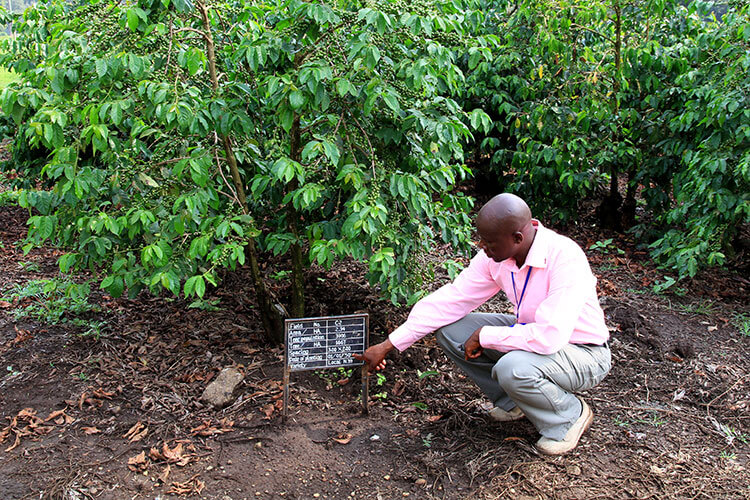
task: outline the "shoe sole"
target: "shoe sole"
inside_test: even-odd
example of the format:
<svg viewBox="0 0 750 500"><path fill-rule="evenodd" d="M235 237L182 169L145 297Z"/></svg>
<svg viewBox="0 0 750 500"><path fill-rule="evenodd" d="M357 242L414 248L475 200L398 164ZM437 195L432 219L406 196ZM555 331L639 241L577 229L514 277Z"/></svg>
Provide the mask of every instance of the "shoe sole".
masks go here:
<svg viewBox="0 0 750 500"><path fill-rule="evenodd" d="M590 427L593 421L593 412L587 404L583 400L579 398L585 410L589 413L584 423L581 431L573 446L567 449L558 451L557 450L551 451L546 451L542 448L537 447L537 450L541 453L545 455L552 456L557 456L562 455L568 453L577 447L580 439L583 435Z"/></svg>

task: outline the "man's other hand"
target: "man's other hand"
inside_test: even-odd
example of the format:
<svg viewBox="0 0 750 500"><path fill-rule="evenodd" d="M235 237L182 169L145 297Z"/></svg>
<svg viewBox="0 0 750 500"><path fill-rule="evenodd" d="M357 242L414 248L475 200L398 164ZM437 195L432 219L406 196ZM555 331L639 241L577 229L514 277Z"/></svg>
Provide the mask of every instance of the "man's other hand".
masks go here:
<svg viewBox="0 0 750 500"><path fill-rule="evenodd" d="M470 336L464 344L465 359L468 360L478 358L483 352L483 348L479 342L479 338L481 330L481 326Z"/></svg>
<svg viewBox="0 0 750 500"><path fill-rule="evenodd" d="M394 347L388 338L387 338L385 341L370 347L361 355L356 353L352 354L354 358L367 364L369 374L385 369L386 363L385 357Z"/></svg>

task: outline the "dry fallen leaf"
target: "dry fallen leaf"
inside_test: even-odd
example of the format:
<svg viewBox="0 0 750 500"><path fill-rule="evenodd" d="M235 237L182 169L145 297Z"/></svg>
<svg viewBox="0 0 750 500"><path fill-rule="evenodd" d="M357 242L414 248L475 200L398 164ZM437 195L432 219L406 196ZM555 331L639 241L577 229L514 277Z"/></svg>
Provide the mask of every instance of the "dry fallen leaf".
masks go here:
<svg viewBox="0 0 750 500"><path fill-rule="evenodd" d="M111 399L115 395L113 394L115 393L106 391L102 388L100 388L93 391L93 395L98 398L103 399Z"/></svg>
<svg viewBox="0 0 750 500"><path fill-rule="evenodd" d="M430 422L436 422L442 418L442 415L435 415L427 417L427 420Z"/></svg>
<svg viewBox="0 0 750 500"><path fill-rule="evenodd" d="M352 434L346 433L342 433L344 434L339 434L338 437L332 439L334 441L340 444L345 445L349 443L353 437Z"/></svg>
<svg viewBox="0 0 750 500"><path fill-rule="evenodd" d="M157 476L157 478L161 483L166 484L169 474L170 476L171 469L171 465L167 464L167 465L163 472Z"/></svg>
<svg viewBox="0 0 750 500"><path fill-rule="evenodd" d="M171 488L165 493L168 494L184 495L193 494L200 494L205 486L205 482L197 478L198 474L196 474L187 481L182 483L177 482L173 482Z"/></svg>
<svg viewBox="0 0 750 500"><path fill-rule="evenodd" d="M64 415L65 409L61 409L63 410L58 410L51 412L47 418L46 417L45 422L55 419Z"/></svg>
<svg viewBox="0 0 750 500"><path fill-rule="evenodd" d="M148 431L147 427L139 421L131 427L129 431L121 437L129 440L130 443L135 442L140 440L147 435Z"/></svg>
<svg viewBox="0 0 750 500"><path fill-rule="evenodd" d="M145 451L142 451L141 453L128 459L128 468L133 471L136 471L145 469L147 464L147 459L145 455Z"/></svg>
<svg viewBox="0 0 750 500"><path fill-rule="evenodd" d="M101 429L100 431L97 427L82 427L82 430L86 433L84 434L91 435L101 433Z"/></svg>
<svg viewBox="0 0 750 500"><path fill-rule="evenodd" d="M22 419L29 419L33 417L35 417L37 412L32 408L24 408L17 414L17 418Z"/></svg>
<svg viewBox="0 0 750 500"><path fill-rule="evenodd" d="M9 302L5 301L0 301L0 309L5 309L13 307L11 306L13 305Z"/></svg>
<svg viewBox="0 0 750 500"><path fill-rule="evenodd" d="M19 344L33 338L33 334L28 330L20 329L14 326L16 332L16 336L12 343L13 344Z"/></svg>
<svg viewBox="0 0 750 500"><path fill-rule="evenodd" d="M274 412L275 408L274 404L270 404L265 406L261 409L262 413L264 413L265 417L263 418L267 419L270 419Z"/></svg>

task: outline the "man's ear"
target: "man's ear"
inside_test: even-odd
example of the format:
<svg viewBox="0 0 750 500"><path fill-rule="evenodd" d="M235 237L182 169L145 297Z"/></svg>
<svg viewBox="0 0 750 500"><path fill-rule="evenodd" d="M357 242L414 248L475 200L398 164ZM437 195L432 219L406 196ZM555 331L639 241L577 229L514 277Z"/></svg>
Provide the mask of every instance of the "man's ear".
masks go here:
<svg viewBox="0 0 750 500"><path fill-rule="evenodd" d="M513 233L513 235L514 243L519 244L521 244L523 242L524 238L523 232L517 231Z"/></svg>

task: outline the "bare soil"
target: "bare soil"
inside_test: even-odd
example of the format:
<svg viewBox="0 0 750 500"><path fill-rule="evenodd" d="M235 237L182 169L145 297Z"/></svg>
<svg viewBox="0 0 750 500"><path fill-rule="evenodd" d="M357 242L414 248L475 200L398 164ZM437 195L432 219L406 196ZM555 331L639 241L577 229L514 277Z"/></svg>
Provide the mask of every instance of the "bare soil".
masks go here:
<svg viewBox="0 0 750 500"><path fill-rule="evenodd" d="M554 458L539 455L532 446L538 436L528 420L496 425L483 416L481 393L449 362L429 337L404 353L391 356L383 378L370 377L370 416L361 415L359 373L331 370L293 374L289 423L282 425L280 416L283 351L264 340L246 270L229 274L209 298L220 300L217 311L189 308L183 300L142 295L134 300L114 299L96 291L91 299L101 308L86 318L106 322L101 337L83 336L84 327L44 324L13 315L24 303L0 300L0 499L61 498L67 499L200 498L224 500L257 498L498 499L733 499L750 498L750 362L750 337L740 329L749 316L748 280L736 273L714 271L681 286L685 295L655 295L650 288L662 275L627 238L615 236L614 244L625 252L588 250L611 331L614 362L612 372L599 386L583 394L595 413L594 423L572 454ZM314 268L308 278L309 316L369 312L373 343L404 320L409 310L381 301L366 284L362 267L350 262L328 273ZM24 236L27 215L22 209L0 206L0 296L7 295L14 285L57 276L57 249L41 249L24 256L18 243ZM204 387L227 365L241 369L245 377L234 403L220 411L205 407L199 400ZM610 236L582 224L561 230L586 248ZM485 310L507 311L508 303L499 298L484 306ZM280 294L289 285L280 279L277 284ZM439 275L432 286L439 286L448 278Z"/></svg>

